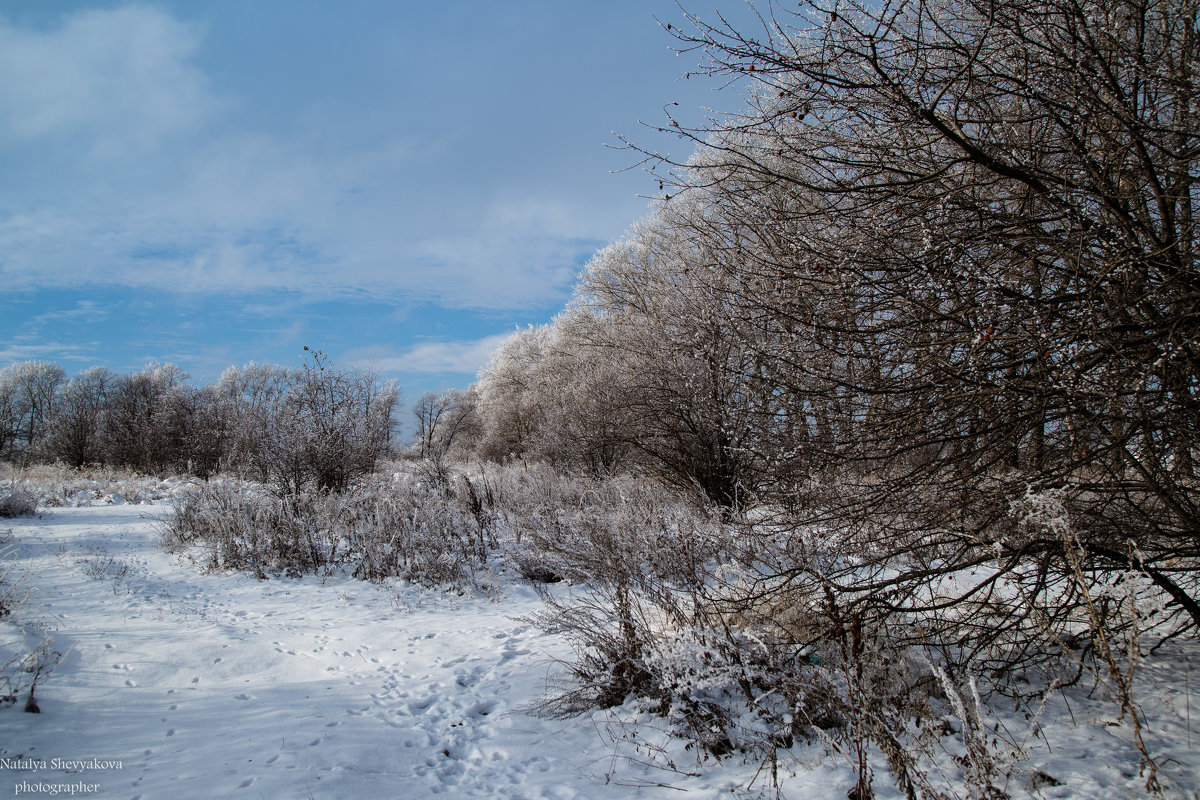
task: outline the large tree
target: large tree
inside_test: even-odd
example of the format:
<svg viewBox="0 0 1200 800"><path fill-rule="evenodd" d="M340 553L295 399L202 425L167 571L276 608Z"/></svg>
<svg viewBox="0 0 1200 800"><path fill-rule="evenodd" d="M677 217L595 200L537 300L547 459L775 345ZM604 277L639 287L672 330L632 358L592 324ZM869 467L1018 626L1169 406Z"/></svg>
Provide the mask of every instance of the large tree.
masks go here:
<svg viewBox="0 0 1200 800"><path fill-rule="evenodd" d="M764 12L757 32L693 18L691 31L675 29L683 46L704 51L710 71L745 87L747 107L704 128L681 131L699 146L690 162L659 164L676 197L700 190L736 212L756 246L743 248L737 271L761 289L738 298L744 317L770 320L762 361L787 398L821 395L830 418L823 456L833 459L850 488L823 509L868 536L876 552L906 553L918 534L954 568L991 558L994 545L1014 572L1033 561L1069 570L1077 547L1087 571L1139 570L1198 624L1195 571L1200 552L1200 493L1193 465L1200 422L1200 291L1194 210L1200 178L1200 34L1195 0L918 1L877 4L804 2L798 10ZM1018 522L1022 497L1056 491L1071 522L1071 541ZM846 592L865 598L860 577Z"/></svg>

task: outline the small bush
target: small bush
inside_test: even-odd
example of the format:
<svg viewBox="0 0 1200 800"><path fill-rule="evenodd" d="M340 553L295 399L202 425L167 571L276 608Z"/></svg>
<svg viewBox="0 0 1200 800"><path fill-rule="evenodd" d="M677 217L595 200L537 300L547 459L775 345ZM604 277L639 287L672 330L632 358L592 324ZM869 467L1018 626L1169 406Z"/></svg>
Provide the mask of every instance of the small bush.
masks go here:
<svg viewBox="0 0 1200 800"><path fill-rule="evenodd" d="M34 693L39 683L56 667L62 656L54 647L52 641L41 628L22 621L20 612L28 597L28 591L25 587L25 576L16 576L14 568L14 550L8 546L11 537L6 536L0 542L0 593L0 704L15 704L24 694L26 711L37 712Z"/></svg>
<svg viewBox="0 0 1200 800"><path fill-rule="evenodd" d="M30 492L20 489L9 488L0 490L0 518L12 518L36 515L37 507L37 498Z"/></svg>
<svg viewBox="0 0 1200 800"><path fill-rule="evenodd" d="M478 500L469 481L425 483L411 475L399 474L390 478L375 477L339 494L312 491L281 497L253 484L215 483L199 487L176 500L174 514L164 525L164 540L169 549L197 548L209 568L251 571L262 576L281 573L294 576L332 569L345 569L359 578L374 581L397 577L425 586L445 586L466 589L476 586L476 573L482 570L494 545L483 526Z"/></svg>
<svg viewBox="0 0 1200 800"><path fill-rule="evenodd" d="M103 504L113 501L115 495L129 502L137 503L159 501L173 496L189 481L174 477L160 478L112 468L74 468L59 464L38 464L23 468L0 464L0 479L9 484L9 490L22 492L33 497L39 508L73 507ZM0 489L0 498L5 490Z"/></svg>
<svg viewBox="0 0 1200 800"><path fill-rule="evenodd" d="M322 551L315 529L310 497L300 497L281 500L252 486L232 483L206 484L174 500L175 513L164 532L169 549L181 549L197 545L206 553L206 567L216 570L247 570L264 576L268 573L286 573L296 575L312 572L329 561L329 554Z"/></svg>

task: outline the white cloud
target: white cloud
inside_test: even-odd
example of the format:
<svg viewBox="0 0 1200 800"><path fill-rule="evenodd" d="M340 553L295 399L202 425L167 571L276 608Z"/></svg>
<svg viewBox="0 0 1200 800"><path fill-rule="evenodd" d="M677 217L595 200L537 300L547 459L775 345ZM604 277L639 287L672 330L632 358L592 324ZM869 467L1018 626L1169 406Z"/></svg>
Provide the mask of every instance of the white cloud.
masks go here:
<svg viewBox="0 0 1200 800"><path fill-rule="evenodd" d="M89 323L103 320L109 318L109 311L101 306L96 300L81 300L76 302L74 308L43 312L29 320L27 326L38 326L47 322L80 321Z"/></svg>
<svg viewBox="0 0 1200 800"><path fill-rule="evenodd" d="M0 365L10 362L34 360L69 361L84 361L94 358L94 354L100 347L99 342L79 343L65 343L53 341L33 344L14 343L0 347Z"/></svg>
<svg viewBox="0 0 1200 800"><path fill-rule="evenodd" d="M111 10L88 10L63 18L61 26L45 31L21 29L0 22L0 106L6 110L0 118L0 139L15 140L65 139L106 156L143 150L170 133L195 128L219 107L200 72L188 62L198 43L197 32L157 9L133 6Z"/></svg>
<svg viewBox="0 0 1200 800"><path fill-rule="evenodd" d="M0 186L0 284L11 290L100 284L169 291L234 294L283 289L311 297L368 294L383 300L429 302L453 308L508 309L543 307L565 301L580 263L601 244L612 221L588 210L589 197L532 181L517 188L494 176L442 176L473 143L427 123L346 143L339 138L344 121L319 119L305 131L259 129L237 114L254 100L221 95L199 66L204 32L151 7L134 6L76 13L45 30L0 23L0 165L6 167L6 182Z"/></svg>
<svg viewBox="0 0 1200 800"><path fill-rule="evenodd" d="M348 359L363 366L368 366L384 372L410 372L434 374L475 374L487 364L492 354L512 333L504 333L472 340L432 341L420 343L397 355L388 354L377 348L359 350L347 355Z"/></svg>

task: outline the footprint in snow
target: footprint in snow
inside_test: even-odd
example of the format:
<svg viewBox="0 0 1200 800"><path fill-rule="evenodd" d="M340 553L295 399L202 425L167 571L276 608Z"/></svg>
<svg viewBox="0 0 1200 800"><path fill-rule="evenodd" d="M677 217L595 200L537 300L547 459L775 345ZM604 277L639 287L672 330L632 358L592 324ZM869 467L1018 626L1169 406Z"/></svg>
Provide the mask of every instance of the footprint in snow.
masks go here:
<svg viewBox="0 0 1200 800"><path fill-rule="evenodd" d="M422 713L429 709L434 703L436 698L432 697L428 697L413 701L408 704L410 712L415 713Z"/></svg>
<svg viewBox="0 0 1200 800"><path fill-rule="evenodd" d="M469 671L465 670L461 670L457 672L455 681L458 686L465 688L471 688L480 682L485 668L477 666Z"/></svg>
<svg viewBox="0 0 1200 800"><path fill-rule="evenodd" d="M501 662L507 661L517 657L530 654L531 650L526 648L516 649L506 645L501 654Z"/></svg>
<svg viewBox="0 0 1200 800"><path fill-rule="evenodd" d="M478 703L468 711L468 715L474 717L486 717L493 713L499 706L499 701L494 700L486 700Z"/></svg>

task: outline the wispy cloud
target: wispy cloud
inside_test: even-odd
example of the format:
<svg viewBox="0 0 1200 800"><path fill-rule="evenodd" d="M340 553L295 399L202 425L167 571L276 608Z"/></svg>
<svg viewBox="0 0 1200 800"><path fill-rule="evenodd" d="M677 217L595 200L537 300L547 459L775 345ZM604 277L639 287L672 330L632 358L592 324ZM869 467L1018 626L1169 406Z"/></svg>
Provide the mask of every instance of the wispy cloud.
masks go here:
<svg viewBox="0 0 1200 800"><path fill-rule="evenodd" d="M79 362L88 362L93 360L100 347L99 342L79 343L65 343L53 341L33 344L23 344L17 343L0 346L0 363L35 360L41 360Z"/></svg>
<svg viewBox="0 0 1200 800"><path fill-rule="evenodd" d="M79 300L74 308L49 311L37 315L29 320L28 325L34 327L39 327L45 323L64 322L83 322L87 323L100 321L109 318L109 311L94 300Z"/></svg>
<svg viewBox="0 0 1200 800"><path fill-rule="evenodd" d="M173 133L195 129L216 111L220 104L207 87L204 75L189 62L200 39L196 30L154 8L133 6L109 10L87 10L63 18L59 26L46 30L19 28L0 22L0 102L6 111L0 119L0 140L69 142L87 155L107 158L146 150Z"/></svg>
<svg viewBox="0 0 1200 800"><path fill-rule="evenodd" d="M132 6L73 14L47 30L0 25L0 163L14 165L0 190L0 279L10 291L92 284L227 295L280 289L312 296L365 293L398 301L409 297L454 308L521 309L564 301L578 267L609 232L583 196L529 181L507 186L501 176L464 185L462 174L443 181L438 173L460 158L448 132L429 126L371 137L348 148L318 120L306 133L263 129L247 111L247 100L223 92L199 65L205 32L154 8Z"/></svg>
<svg viewBox="0 0 1200 800"><path fill-rule="evenodd" d="M399 354L391 354L377 348L359 350L347 355L348 359L363 366L369 366L384 372L439 374L475 374L487 364L492 354L511 334L503 333L472 340L430 341L418 344Z"/></svg>

